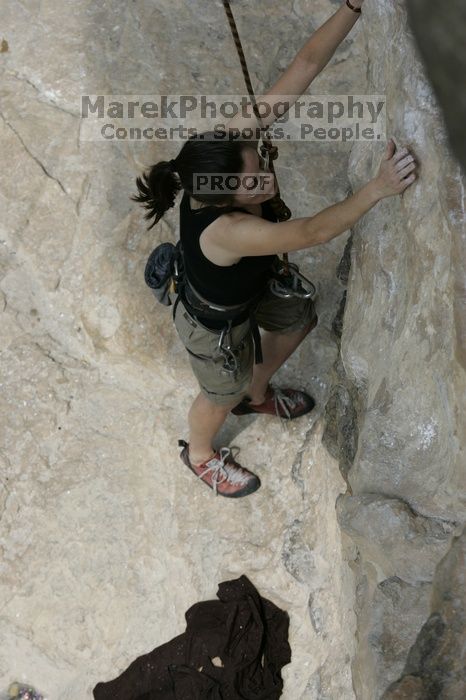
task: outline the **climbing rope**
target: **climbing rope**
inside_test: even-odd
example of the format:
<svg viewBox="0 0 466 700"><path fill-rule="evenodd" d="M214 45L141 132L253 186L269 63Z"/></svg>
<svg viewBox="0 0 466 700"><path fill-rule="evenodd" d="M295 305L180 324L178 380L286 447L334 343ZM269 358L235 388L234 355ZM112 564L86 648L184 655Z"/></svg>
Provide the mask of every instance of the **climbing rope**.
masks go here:
<svg viewBox="0 0 466 700"><path fill-rule="evenodd" d="M277 183L277 192L269 202L278 221L287 221L291 216L291 212L281 197L273 162L278 156L278 147L273 145L268 131L264 125L259 111L237 27L231 8L229 0L222 0L241 66L243 76L252 105L254 113L260 125L261 135L261 153L264 157L268 154L269 169ZM271 290L278 296L284 297L293 296L305 298L315 297L316 291L315 286L301 274L299 273L296 265L290 265L287 253L283 253L281 262L282 266L278 278L271 280Z"/></svg>
<svg viewBox="0 0 466 700"><path fill-rule="evenodd" d="M261 132L266 132L261 134L262 141L261 152L264 156L268 151L270 172L276 177L273 162L278 156L278 148L272 144L269 132L265 130L262 119L257 104L241 42L235 20L231 9L229 0L222 0L238 55L240 62L246 87L251 100L254 113L260 124ZM291 216L291 212L280 196L280 193L277 179L277 194L269 201L279 221L287 221ZM288 255L285 252L284 257Z"/></svg>

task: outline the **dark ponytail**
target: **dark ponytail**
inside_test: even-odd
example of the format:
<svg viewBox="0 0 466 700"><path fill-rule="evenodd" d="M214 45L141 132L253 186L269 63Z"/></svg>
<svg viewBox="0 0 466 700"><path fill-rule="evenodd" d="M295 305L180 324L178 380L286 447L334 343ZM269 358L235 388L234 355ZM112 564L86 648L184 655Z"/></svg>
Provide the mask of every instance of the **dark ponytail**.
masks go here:
<svg viewBox="0 0 466 700"><path fill-rule="evenodd" d="M176 195L182 188L199 202L212 206L223 205L233 205L233 194L219 192L215 193L193 194L193 185L194 175L198 173L238 173L243 171L243 147L252 145L237 140L228 132L215 131L196 134L186 141L175 160L162 161L152 166L149 173L135 179L140 194L131 197L132 201L141 202L148 211L144 218L156 217L149 230L158 223L167 210L174 206Z"/></svg>
<svg viewBox="0 0 466 700"><path fill-rule="evenodd" d="M161 161L150 168L149 172L136 179L136 184L140 194L131 196L132 200L142 203L148 211L145 215L144 219L149 219L155 217L154 221L148 230L157 224L167 210L174 206L176 194L183 188L178 178L174 173L174 161Z"/></svg>

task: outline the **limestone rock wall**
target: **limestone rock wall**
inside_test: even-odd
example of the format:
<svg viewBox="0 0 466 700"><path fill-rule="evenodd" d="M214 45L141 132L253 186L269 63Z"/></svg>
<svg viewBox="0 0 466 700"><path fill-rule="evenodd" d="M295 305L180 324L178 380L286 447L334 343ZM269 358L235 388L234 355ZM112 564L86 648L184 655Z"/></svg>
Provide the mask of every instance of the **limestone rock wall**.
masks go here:
<svg viewBox="0 0 466 700"><path fill-rule="evenodd" d="M351 252L347 251L345 263L351 262L342 328L341 353L335 368L335 388L328 405L328 424L325 441L333 455L338 455L349 490L336 501L339 524L357 545L358 555L353 564L358 578L358 649L352 669L356 696L362 700L376 699L402 672L410 648L430 612L431 584L438 561L447 553L465 518L465 410L466 406L465 343L465 255L464 179L449 147L438 104L430 87L408 26L404 2L368 2L364 8L368 58L368 92L387 95L387 130L399 145L408 145L420 163L419 180L403 196L383 200L357 224L353 232ZM352 150L348 173L354 189L362 185L376 172L383 150L357 143ZM461 697L447 692L445 698Z"/></svg>
<svg viewBox="0 0 466 700"><path fill-rule="evenodd" d="M431 599L431 614L421 629L415 643L409 652L402 677L389 687L382 700L423 700L427 698L441 698L459 700L465 696L466 678L465 647L466 635L466 531L462 535L455 538L449 551L439 564L435 574Z"/></svg>
<svg viewBox="0 0 466 700"><path fill-rule="evenodd" d="M435 566L448 549L464 517L461 484L466 349L463 184L447 146L439 112L414 49L402 1L367 0L363 18L312 87L312 93L360 94L367 81L366 92L387 94L389 132L412 147L421 162L421 179L403 197L380 203L355 229L340 265L347 237L293 256L319 287L319 326L280 371L276 381L307 387L327 409L324 449L322 410L282 431L272 422L230 420L219 439L242 447L241 459L261 476L263 487L251 500L227 505L196 485L177 457L177 438L186 436L186 412L198 389L171 322L170 310L159 308L142 280L147 255L160 241L177 239L178 210L174 209L148 234L142 212L129 199L141 168L177 153L182 144L94 144L81 141L80 94L242 94L242 77L220 3L201 0L23 3L5 1L2 8L0 137L3 162L1 181L0 285L2 341L0 386L2 509L0 692L14 679L35 684L52 700L86 698L97 681L114 677L135 658L183 630L183 612L195 601L214 596L218 580L246 573L265 595L290 612L293 661L285 670L285 700L373 700L403 675L418 688L416 652L408 653L430 612L436 616L421 640L444 633L438 615L450 620L453 612L431 598ZM352 144L283 144L277 167L283 194L295 217L310 215L340 199L375 173L382 148ZM309 35L339 3L332 0L268 2L266 18L261 3L239 0L233 5L257 92L271 84ZM347 282L346 311L340 298Z"/></svg>
<svg viewBox="0 0 466 700"><path fill-rule="evenodd" d="M220 1L186 0L93 3L70 0L60 3L6 2L2 6L0 139L2 155L0 217L1 380L0 397L2 508L0 587L1 602L0 693L14 679L35 684L51 700L83 700L97 681L115 677L136 657L184 631L184 611L196 601L214 597L218 581L246 573L263 594L290 612L293 661L284 671L286 700L353 697L350 665L354 646L353 576L344 558L333 503L346 487L335 462L321 446L321 411L310 423L306 417L283 430L275 421L230 419L218 441L240 446L242 463L259 473L263 487L254 497L228 504L197 483L178 458L177 438L187 437L187 411L198 389L171 320L170 309L159 307L143 280L144 265L151 250L161 241L177 240L178 208L148 233L141 208L129 200L142 167L176 155L182 143L132 144L89 143L81 140L80 94L243 94L241 72ZM336 7L330 0L269 2L265 18L262 3L239 0L234 9L257 91L269 86L309 35ZM276 382L304 386L325 404L337 348L331 327L341 291L333 276L345 242L340 240L296 257L319 287L319 327L283 368ZM293 142L279 151L278 172L285 199L296 216L309 215L346 196L349 144L311 144L305 148ZM315 84L315 92L357 92L365 75L364 39L359 26Z"/></svg>

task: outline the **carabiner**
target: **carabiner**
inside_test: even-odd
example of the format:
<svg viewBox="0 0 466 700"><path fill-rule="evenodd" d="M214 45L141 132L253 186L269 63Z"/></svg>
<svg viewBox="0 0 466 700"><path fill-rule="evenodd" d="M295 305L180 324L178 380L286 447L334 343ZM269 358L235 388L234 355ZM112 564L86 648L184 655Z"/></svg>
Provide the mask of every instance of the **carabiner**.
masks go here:
<svg viewBox="0 0 466 700"><path fill-rule="evenodd" d="M223 328L220 334L217 348L224 361L223 364L222 373L227 374L232 374L236 379L236 374L239 369L239 367L237 359L231 348L231 333L232 321L228 320L228 326Z"/></svg>
<svg viewBox="0 0 466 700"><path fill-rule="evenodd" d="M218 350L230 350L231 346L231 330L232 322L230 319L228 322L228 326L222 329L219 337L218 346ZM224 344L225 335L228 337L228 344Z"/></svg>
<svg viewBox="0 0 466 700"><path fill-rule="evenodd" d="M288 273L285 273L283 265L277 273L277 276L269 279L269 286L272 293L279 297L284 298L297 297L307 299L309 298L314 299L316 295L316 289L314 284L299 272L298 266L294 263L288 263Z"/></svg>

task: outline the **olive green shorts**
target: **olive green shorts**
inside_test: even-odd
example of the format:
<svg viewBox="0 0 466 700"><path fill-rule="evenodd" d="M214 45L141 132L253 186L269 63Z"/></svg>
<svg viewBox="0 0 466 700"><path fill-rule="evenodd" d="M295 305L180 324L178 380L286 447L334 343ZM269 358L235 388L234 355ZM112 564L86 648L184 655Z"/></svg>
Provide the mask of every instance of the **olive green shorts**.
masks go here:
<svg viewBox="0 0 466 700"><path fill-rule="evenodd" d="M188 351L189 360L202 392L214 404L227 405L235 401L239 403L247 392L252 378L254 361L254 349L253 338L249 319L231 329L231 346L237 362L238 368L234 375L224 370L224 357L219 353L218 346L221 331L208 328L190 315L180 299L176 307L175 318L175 326L182 343ZM318 323L314 304L311 299L301 299L296 297L284 298L277 297L267 288L256 309L255 316L258 326L265 330L285 334L299 330L311 324Z"/></svg>

